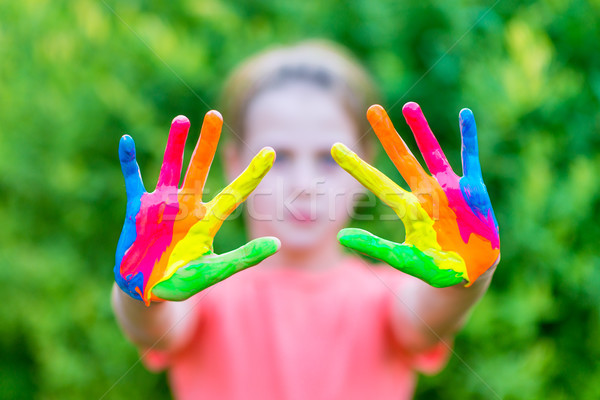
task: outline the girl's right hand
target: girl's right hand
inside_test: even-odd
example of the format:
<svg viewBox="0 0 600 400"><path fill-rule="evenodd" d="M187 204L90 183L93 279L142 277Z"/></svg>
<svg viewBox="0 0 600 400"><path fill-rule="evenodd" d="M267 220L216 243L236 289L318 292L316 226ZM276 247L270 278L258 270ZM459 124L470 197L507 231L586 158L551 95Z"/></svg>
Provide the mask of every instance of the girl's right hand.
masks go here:
<svg viewBox="0 0 600 400"><path fill-rule="evenodd" d="M181 173L184 147L190 125L189 120L183 116L176 117L172 122L163 163L155 190L149 193L145 190L135 155L134 139L127 135L122 137L119 144L119 156L124 177L127 196L126 218L117 247L114 271L116 282L124 292L148 305L153 300L183 300L208 287L246 268L255 265L278 250L281 244L277 238L267 237L256 239L233 251L219 255L213 253L213 239L224 220L256 187L271 167L275 158L274 150L266 146L257 154L243 173L209 202L202 202L202 192L218 143L223 121L217 110L206 113L199 140L193 154L181 188L178 187Z"/></svg>

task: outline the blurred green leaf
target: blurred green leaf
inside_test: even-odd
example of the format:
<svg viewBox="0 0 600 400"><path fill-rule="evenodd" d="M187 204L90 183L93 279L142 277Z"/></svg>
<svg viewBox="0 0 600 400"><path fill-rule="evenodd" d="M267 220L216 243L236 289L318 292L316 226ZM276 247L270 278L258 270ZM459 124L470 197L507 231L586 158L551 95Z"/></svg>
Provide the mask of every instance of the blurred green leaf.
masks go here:
<svg viewBox="0 0 600 400"><path fill-rule="evenodd" d="M136 352L118 330L109 303L114 252L124 216L125 196L117 155L118 138L125 132L135 137L147 187L156 182L169 123L175 115L186 114L192 122L192 134L198 134L203 114L215 105L223 78L240 60L273 43L287 43L307 37L326 37L346 45L364 61L382 88L384 106L411 147L417 149L400 113L403 102L419 101L454 167L459 171L460 155L457 115L462 106L472 108L477 119L483 171L501 229L502 259L492 286L455 343L456 356L440 375L420 379L417 399L490 399L496 394L506 399L539 399L598 398L600 394L600 260L600 192L598 182L600 138L600 2L537 0L492 2L426 0L422 1L285 2L265 1L227 3L216 0L168 2L44 1L0 2L0 80L0 276L5 304L0 310L0 399L97 399L110 390L107 399L169 398L164 376L149 373L139 364ZM362 201L352 224L399 241L404 235L388 218L390 212L378 202ZM239 212L217 235L216 251L228 251L246 241ZM223 186L218 162L211 174L208 187L213 194ZM388 159L380 154L376 164L401 183Z"/></svg>

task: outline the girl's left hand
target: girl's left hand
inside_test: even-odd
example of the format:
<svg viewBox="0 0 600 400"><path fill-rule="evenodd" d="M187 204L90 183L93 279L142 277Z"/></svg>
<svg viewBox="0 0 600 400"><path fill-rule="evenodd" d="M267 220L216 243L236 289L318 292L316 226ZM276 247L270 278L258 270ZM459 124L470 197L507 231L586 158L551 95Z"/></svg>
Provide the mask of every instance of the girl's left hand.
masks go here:
<svg viewBox="0 0 600 400"><path fill-rule="evenodd" d="M482 176L478 153L476 126L472 112L468 109L462 109L459 115L462 144L463 177L459 177L453 171L429 126L418 104L410 102L403 107L403 114L416 139L418 146L433 177L424 170L395 130L385 110L377 104L369 108L367 116L387 154L410 187L412 192L407 192L382 173L361 159L340 142L332 146L332 155L337 163L394 210L403 222L406 232L405 242L401 244L380 238L364 230L351 228L340 230L338 240L345 246L385 262L397 269L421 279L434 287L447 287L466 281L467 287L499 260L500 255L498 226Z"/></svg>

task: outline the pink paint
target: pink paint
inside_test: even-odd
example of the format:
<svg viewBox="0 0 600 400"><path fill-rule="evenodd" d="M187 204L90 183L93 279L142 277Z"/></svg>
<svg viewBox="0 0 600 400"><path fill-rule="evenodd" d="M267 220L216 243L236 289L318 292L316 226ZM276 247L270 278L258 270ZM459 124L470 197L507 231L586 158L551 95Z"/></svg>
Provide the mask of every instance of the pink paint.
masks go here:
<svg viewBox="0 0 600 400"><path fill-rule="evenodd" d="M476 234L490 241L494 249L499 248L499 239L491 213L486 216L474 214L471 208L467 203L460 188L460 177L454 173L437 140L430 128L418 104L410 101L403 108L403 113L413 132L419 148L431 173L433 174L447 196L449 207L454 211L455 216L450 217L455 219L463 241L467 244L472 233Z"/></svg>
<svg viewBox="0 0 600 400"><path fill-rule="evenodd" d="M165 151L164 159L156 187L158 189L164 186L173 186L177 187L179 184L183 160L183 156L185 144L190 125L190 123L187 117L181 115L174 118L171 125L167 145Z"/></svg>
<svg viewBox="0 0 600 400"><path fill-rule="evenodd" d="M147 193L142 196L140 212L136 218L136 225L137 241L147 243L147 246L133 246L126 252L122 262L122 276L126 276L140 272L143 274L144 281L143 293L145 293L148 281L155 266L171 243L174 223L179 210L176 188L171 191L156 191L152 193ZM174 200L169 203L169 198Z"/></svg>
<svg viewBox="0 0 600 400"><path fill-rule="evenodd" d="M467 244L472 233L475 233L491 242L493 249L499 248L499 237L497 233L493 219L489 213L487 216L478 216L474 214L471 208L466 202L459 185L459 177L452 171L444 173L440 173L436 175L436 179L444 191L448 199L448 206L454 211L457 224L463 241Z"/></svg>

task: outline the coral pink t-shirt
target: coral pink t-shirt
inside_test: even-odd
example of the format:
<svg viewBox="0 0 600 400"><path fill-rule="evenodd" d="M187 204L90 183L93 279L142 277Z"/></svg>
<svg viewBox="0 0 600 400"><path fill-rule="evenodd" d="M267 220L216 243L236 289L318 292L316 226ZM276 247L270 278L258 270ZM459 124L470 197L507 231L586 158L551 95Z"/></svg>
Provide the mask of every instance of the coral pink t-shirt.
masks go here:
<svg viewBox="0 0 600 400"><path fill-rule="evenodd" d="M326 271L308 271L285 268L273 270L262 269L258 266L239 273L196 295L198 303L193 312L199 313L197 329L188 345L173 355L153 350L145 353L144 362L151 371L167 368L171 388L177 400L227 399L298 400L409 399L413 397L417 371L432 373L442 368L448 358L449 348L442 342L424 354L409 356L395 342L391 329L392 305L397 299L393 291L399 292L410 277L389 267L369 266L360 259L350 258L342 265Z"/></svg>

